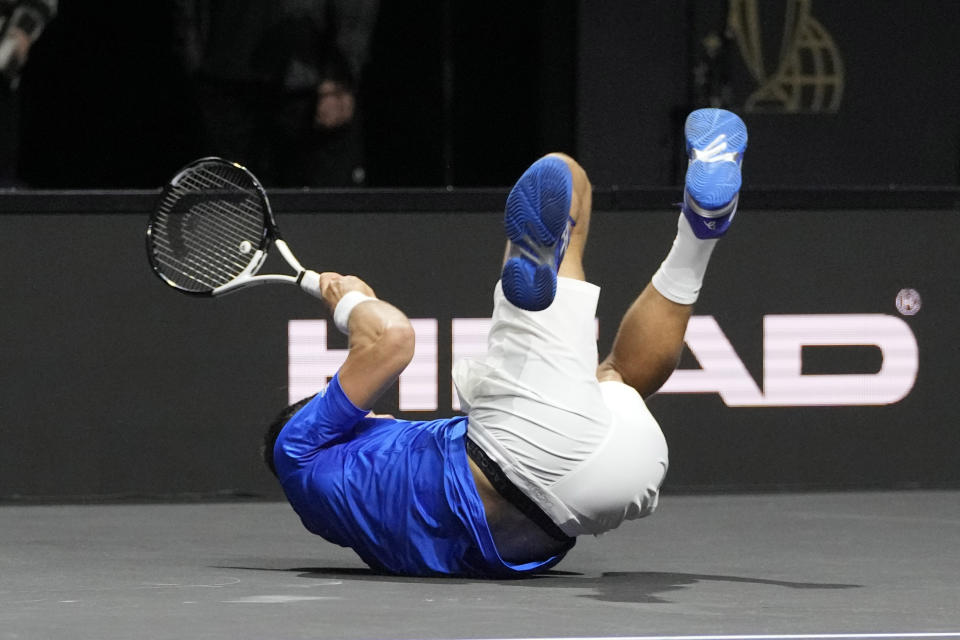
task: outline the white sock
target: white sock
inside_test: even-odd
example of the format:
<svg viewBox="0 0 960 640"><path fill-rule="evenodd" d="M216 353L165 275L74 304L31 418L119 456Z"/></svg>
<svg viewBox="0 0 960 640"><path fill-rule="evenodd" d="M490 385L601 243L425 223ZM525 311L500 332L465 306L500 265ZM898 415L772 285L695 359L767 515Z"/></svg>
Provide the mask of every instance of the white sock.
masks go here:
<svg viewBox="0 0 960 640"><path fill-rule="evenodd" d="M714 247L718 239L700 239L695 236L685 216L682 212L679 217L678 232L670 251L652 278L652 285L665 297L680 304L693 304L698 298L707 266Z"/></svg>

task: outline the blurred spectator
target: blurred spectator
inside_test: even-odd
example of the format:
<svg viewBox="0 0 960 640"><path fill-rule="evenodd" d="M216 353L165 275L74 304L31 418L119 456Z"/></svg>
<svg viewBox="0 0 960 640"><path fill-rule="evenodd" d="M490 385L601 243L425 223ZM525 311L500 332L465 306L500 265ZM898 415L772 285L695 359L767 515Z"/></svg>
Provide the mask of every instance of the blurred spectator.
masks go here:
<svg viewBox="0 0 960 640"><path fill-rule="evenodd" d="M19 154L19 131L20 99L18 89L21 71L27 60L31 47L43 31L47 23L55 16L57 9L57 0L0 0L0 130L0 186L7 187L17 185L17 169Z"/></svg>
<svg viewBox="0 0 960 640"><path fill-rule="evenodd" d="M245 164L268 186L352 186L364 183L363 148L357 91L378 9L378 0L177 0L182 22L180 46L189 69L194 73L205 132L205 152Z"/></svg>

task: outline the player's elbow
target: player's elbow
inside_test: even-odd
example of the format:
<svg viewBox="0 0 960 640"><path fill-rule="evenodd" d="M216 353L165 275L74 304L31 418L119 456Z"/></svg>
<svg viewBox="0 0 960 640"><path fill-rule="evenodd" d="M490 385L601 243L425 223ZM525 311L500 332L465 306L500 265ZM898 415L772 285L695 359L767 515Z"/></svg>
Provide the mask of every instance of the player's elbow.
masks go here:
<svg viewBox="0 0 960 640"><path fill-rule="evenodd" d="M377 304L359 304L350 320L350 355L348 361L367 371L375 370L388 378L399 374L413 359L415 344L415 334L412 324L404 314L394 307L385 303Z"/></svg>
<svg viewBox="0 0 960 640"><path fill-rule="evenodd" d="M393 368L400 370L404 369L413 359L415 348L415 332L411 323L406 317L392 319L385 324L377 340L377 348L384 357L389 360Z"/></svg>

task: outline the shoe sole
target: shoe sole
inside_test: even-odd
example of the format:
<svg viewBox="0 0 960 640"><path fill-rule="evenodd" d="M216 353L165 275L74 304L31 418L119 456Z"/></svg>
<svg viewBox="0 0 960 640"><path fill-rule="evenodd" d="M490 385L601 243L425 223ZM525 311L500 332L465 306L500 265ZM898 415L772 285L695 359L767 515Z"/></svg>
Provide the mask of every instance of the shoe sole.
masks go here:
<svg viewBox="0 0 960 640"><path fill-rule="evenodd" d="M567 228L572 192L572 177L568 166L561 158L547 157L537 161L524 173L511 190L506 203L504 218L504 228L511 245L511 252L500 276L505 297L513 304L525 310L538 311L548 307L556 296L557 272L563 253L558 254L558 243L563 242Z"/></svg>
<svg viewBox="0 0 960 640"><path fill-rule="evenodd" d="M723 136L722 141L726 145L725 153L735 152L736 162L725 161L713 162L694 159L688 167L685 181L687 192L700 207L707 210L720 210L727 206L736 196L742 186L740 167L740 160L746 147L748 138L746 126L736 114L720 109L703 109L692 112L688 117L685 126L685 133L688 156L694 150L702 151L707 149Z"/></svg>

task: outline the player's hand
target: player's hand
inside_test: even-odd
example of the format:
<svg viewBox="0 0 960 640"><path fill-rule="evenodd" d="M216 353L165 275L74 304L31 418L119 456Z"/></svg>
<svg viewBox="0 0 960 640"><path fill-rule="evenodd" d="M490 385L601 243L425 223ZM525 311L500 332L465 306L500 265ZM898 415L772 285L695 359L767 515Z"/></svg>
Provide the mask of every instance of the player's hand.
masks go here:
<svg viewBox="0 0 960 640"><path fill-rule="evenodd" d="M375 299L376 295L371 287L358 277L351 275L346 276L333 272L324 272L319 274L320 290L323 299L332 313L342 297L351 291L358 291Z"/></svg>

